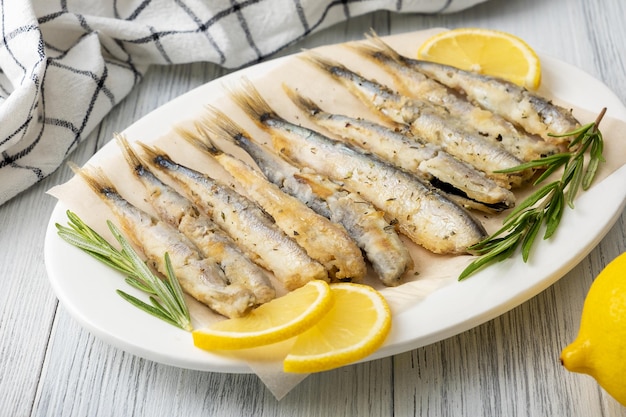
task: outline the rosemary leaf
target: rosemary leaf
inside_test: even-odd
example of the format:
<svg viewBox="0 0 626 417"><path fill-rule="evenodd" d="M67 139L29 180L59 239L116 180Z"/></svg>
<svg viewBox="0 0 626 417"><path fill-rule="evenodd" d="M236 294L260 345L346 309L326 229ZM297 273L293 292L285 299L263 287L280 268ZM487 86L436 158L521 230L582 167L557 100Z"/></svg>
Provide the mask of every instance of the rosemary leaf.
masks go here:
<svg viewBox="0 0 626 417"><path fill-rule="evenodd" d="M582 183L585 172L584 169L584 159L576 157L573 161L572 167L572 172L570 184L567 195L567 203L570 208L574 208L574 200L579 190Z"/></svg>
<svg viewBox="0 0 626 417"><path fill-rule="evenodd" d="M523 163L516 166L500 170L494 171L497 173L512 173L524 171L528 169L542 168L556 164L562 164L569 160L569 153L558 153L538 159Z"/></svg>
<svg viewBox="0 0 626 417"><path fill-rule="evenodd" d="M136 307L166 322L177 327L185 329L177 322L168 315L164 314L163 310L156 308L151 305L146 303L139 299L121 290L115 290L119 295L126 300Z"/></svg>
<svg viewBox="0 0 626 417"><path fill-rule="evenodd" d="M513 209L511 213L504 219L505 223L511 221L509 220L514 219L526 210L530 209L533 206L540 201L549 194L554 192L554 190L558 188L559 184L558 182L553 182L543 187L536 191L528 197L521 203Z"/></svg>
<svg viewBox="0 0 626 417"><path fill-rule="evenodd" d="M121 250L117 249L87 225L74 213L68 210L67 214L69 227L56 224L59 236L67 242L79 248L103 263L126 275L125 281L128 285L149 295L151 305L121 290L115 291L122 297L133 305L158 318L187 331L191 331L192 327L189 313L180 284L176 279L168 253L163 254L167 271L167 277L163 279L155 275L145 262L139 256L129 242L112 222L106 221L110 231L121 246Z"/></svg>
<svg viewBox="0 0 626 417"><path fill-rule="evenodd" d="M119 254L117 250L111 246L105 241L106 245L96 240L88 233L91 229L87 230L81 229L72 229L56 224L58 231L58 235L67 242L81 249L90 255L109 266L123 273L128 274L132 273L132 269L129 263L124 260Z"/></svg>
<svg viewBox="0 0 626 417"><path fill-rule="evenodd" d="M167 271L168 279L168 283L175 297L174 298L177 303L177 307L176 311L188 321L190 322L190 318L188 310L186 305L184 301L184 295L181 287L179 281L175 277L169 254L165 253L165 260Z"/></svg>
<svg viewBox="0 0 626 417"><path fill-rule="evenodd" d="M148 294L154 294L152 288L143 281L135 277L130 277L130 276L125 279L126 283L135 288L139 290Z"/></svg>
<svg viewBox="0 0 626 417"><path fill-rule="evenodd" d="M605 161L603 156L604 144L602 133L598 129L596 132L597 136L597 140L593 141L590 150L590 160L586 170L585 175L583 179L582 186L583 190L587 190L591 185L592 182L600 163Z"/></svg>
<svg viewBox="0 0 626 417"><path fill-rule="evenodd" d="M459 274L459 281L466 278L482 268L508 258L516 252L516 248L521 244L522 260L527 262L541 226L545 226L544 240L550 238L556 231L560 223L566 207L574 208L574 201L580 189L587 190L591 185L595 177L600 163L604 162L603 152L604 146L602 134L599 129L599 125L606 111L604 107L594 122L586 124L575 130L561 135L551 135L555 137L574 137L568 146L569 151L534 160L500 172L516 172L528 169L544 169L533 183L535 187L563 167L563 172L560 179L543 186L534 192L518 205L504 220L503 227L482 241L468 248L468 252L479 256Z"/></svg>
<svg viewBox="0 0 626 417"><path fill-rule="evenodd" d="M564 165L566 164L569 159L565 160L566 159L561 159L550 165L546 167L544 171L540 174L534 182L533 185L537 185L544 181Z"/></svg>
<svg viewBox="0 0 626 417"><path fill-rule="evenodd" d="M509 235L509 238L503 239L497 247L485 254L479 257L463 270L458 279L462 280L466 278L481 269L493 263L501 261L510 257L517 246L519 242L519 235Z"/></svg>
<svg viewBox="0 0 626 417"><path fill-rule="evenodd" d="M544 240L550 238L554 233L558 227L561 219L564 212L564 195L562 190L557 190L554 194L546 210L545 216L546 230L544 234Z"/></svg>
<svg viewBox="0 0 626 417"><path fill-rule="evenodd" d="M585 191L589 189L598 169L600 162L604 162L604 158L600 159L592 159L590 160L586 171L583 177L582 182L582 189Z"/></svg>
<svg viewBox="0 0 626 417"><path fill-rule="evenodd" d="M523 236L522 247L522 257L525 263L529 257L532 246L539 231L543 220L543 213L539 212L529 218L528 231L524 234L520 234L520 236Z"/></svg>

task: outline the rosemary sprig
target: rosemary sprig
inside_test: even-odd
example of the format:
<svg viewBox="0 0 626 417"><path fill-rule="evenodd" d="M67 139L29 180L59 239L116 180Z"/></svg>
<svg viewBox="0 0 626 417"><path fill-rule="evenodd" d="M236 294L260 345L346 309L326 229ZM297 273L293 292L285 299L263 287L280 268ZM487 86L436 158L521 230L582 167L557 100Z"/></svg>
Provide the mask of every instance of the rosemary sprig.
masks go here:
<svg viewBox="0 0 626 417"><path fill-rule="evenodd" d="M470 253L480 255L462 271L458 279L462 280L484 267L511 257L520 245L524 262L528 260L534 242L542 225L546 225L543 240L550 238L556 230L566 207L574 208L574 200L580 189L587 190L591 185L596 174L599 164L604 161L603 152L603 137L599 129L599 125L606 111L604 107L594 122L585 125L573 131L553 137L575 137L568 146L569 151L534 160L500 172L505 173L519 172L528 169L543 169L543 171L532 184L536 186L544 181L552 174L563 167L562 177L539 188L522 202L504 219L502 227L492 235L469 248ZM588 152L588 160L585 165L585 156Z"/></svg>
<svg viewBox="0 0 626 417"><path fill-rule="evenodd" d="M164 257L167 270L167 279L162 279L155 275L139 256L119 230L112 222L107 221L107 225L122 249L118 250L81 220L76 214L68 210L66 213L69 220L68 227L56 223L58 234L62 239L79 248L103 263L127 275L125 281L130 285L148 294L151 305L119 289L117 293L130 303L150 314L184 330L191 331L192 327L189 312L184 300L183 293L179 283L174 274L169 255L165 252Z"/></svg>

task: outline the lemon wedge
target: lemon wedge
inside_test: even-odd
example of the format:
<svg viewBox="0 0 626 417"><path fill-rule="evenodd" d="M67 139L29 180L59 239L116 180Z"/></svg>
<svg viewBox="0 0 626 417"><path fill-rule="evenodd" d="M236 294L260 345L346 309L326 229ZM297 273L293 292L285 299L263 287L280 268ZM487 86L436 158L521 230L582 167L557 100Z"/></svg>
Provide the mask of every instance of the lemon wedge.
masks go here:
<svg viewBox="0 0 626 417"><path fill-rule="evenodd" d="M218 322L206 328L197 329L192 332L194 346L207 350L230 350L251 348L279 342L296 336L317 323L331 308L333 300L329 286L326 282L319 280L314 280L295 290L260 306L244 317L230 319Z"/></svg>
<svg viewBox="0 0 626 417"><path fill-rule="evenodd" d="M391 314L387 302L379 292L368 286L350 283L337 283L330 286L334 301L332 307L321 319L317 324L298 336L293 347L283 362L284 372L302 373L319 372L339 367L359 360L371 354L381 346L390 331L391 323Z"/></svg>
<svg viewBox="0 0 626 417"><path fill-rule="evenodd" d="M509 33L494 30L475 28L460 28L439 33L426 40L420 47L417 54L419 59L435 62L452 66L465 70L501 78L532 90L537 89L541 82L541 67L539 58L533 49L521 39Z"/></svg>

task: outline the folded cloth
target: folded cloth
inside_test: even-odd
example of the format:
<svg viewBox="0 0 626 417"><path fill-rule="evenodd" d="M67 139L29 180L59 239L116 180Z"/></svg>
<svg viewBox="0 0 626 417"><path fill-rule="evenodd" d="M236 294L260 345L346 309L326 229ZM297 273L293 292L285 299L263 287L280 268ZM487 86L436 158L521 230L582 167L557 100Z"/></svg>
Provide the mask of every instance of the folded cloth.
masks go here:
<svg viewBox="0 0 626 417"><path fill-rule="evenodd" d="M309 34L351 17L377 10L401 12L438 13L455 12L486 0L247 0L68 0L57 2L45 0L0 1L2 42L0 52L0 205L55 171L75 148L97 125L108 112L140 82L150 64L167 64L206 61L231 69L257 62Z"/></svg>

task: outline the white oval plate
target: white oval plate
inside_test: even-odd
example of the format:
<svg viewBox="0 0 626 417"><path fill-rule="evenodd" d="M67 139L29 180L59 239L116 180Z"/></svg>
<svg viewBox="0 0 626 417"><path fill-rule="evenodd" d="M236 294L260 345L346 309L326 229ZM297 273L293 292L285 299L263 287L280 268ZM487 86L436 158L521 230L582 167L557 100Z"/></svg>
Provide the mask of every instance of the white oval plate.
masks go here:
<svg viewBox="0 0 626 417"><path fill-rule="evenodd" d="M550 241L542 241L528 264L518 257L490 267L464 281L443 287L410 308L394 316L392 330L383 347L365 360L371 360L393 355L442 340L481 324L506 312L537 294L555 282L575 266L599 243L621 214L626 200L626 165L577 199L575 210L567 210L557 234ZM119 275L60 239L56 232L55 223L66 224L65 205L58 203L51 216L45 240L45 260L51 286L62 304L78 322L97 337L114 346L143 358L174 366L207 371L235 373L252 373L246 362L215 355L195 348L189 333L164 323L130 305L115 293L123 284ZM578 69L553 58L542 56L543 80L561 100L594 112L608 106L608 115L626 121L626 108L604 84ZM151 137L170 129L174 124L189 117L190 109L201 108L218 89L218 84L246 75L260 75L280 64L286 58L280 58L234 73L193 90L160 107L132 125L125 132L128 136ZM111 150L113 144L108 144L94 158Z"/></svg>

